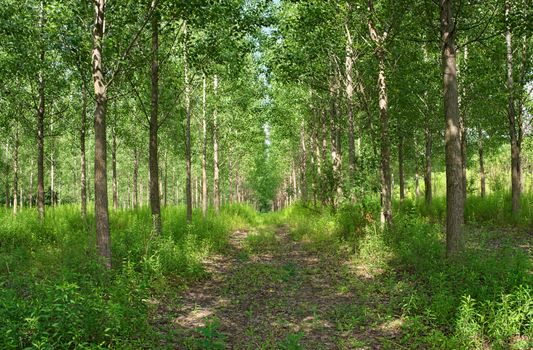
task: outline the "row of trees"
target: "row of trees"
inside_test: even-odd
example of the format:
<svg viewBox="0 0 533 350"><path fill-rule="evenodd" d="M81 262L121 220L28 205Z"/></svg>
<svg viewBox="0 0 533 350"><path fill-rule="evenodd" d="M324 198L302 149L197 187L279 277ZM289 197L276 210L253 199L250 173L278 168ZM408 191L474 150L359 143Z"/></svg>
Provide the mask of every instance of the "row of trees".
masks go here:
<svg viewBox="0 0 533 350"><path fill-rule="evenodd" d="M149 198L154 233L162 232L161 204L185 202L189 222L195 205L205 214L211 204L216 212L223 201L251 201L261 210L277 209L296 200L335 207L344 201L364 201L368 194L380 193L382 225L392 223L393 178L397 174L400 200L406 196L406 175L414 174L417 197L420 191L419 177L423 177L426 204L432 204L433 173L446 170L448 253L452 255L460 248L468 164L478 159L480 195L486 195L485 153L506 143L511 145L512 193L513 212L519 213L523 140L530 127L531 37L531 0L483 1L331 1L312 0L303 2L254 0L180 1L154 0L138 3L131 2L32 0L25 1L1 0L0 31L1 120L3 200L16 211L20 205L37 206L39 215L44 221L46 204L80 202L81 215L86 218L88 202L94 201L98 250L108 267L111 263L108 202L115 208L140 205L145 197Z"/></svg>
<svg viewBox="0 0 533 350"><path fill-rule="evenodd" d="M36 205L41 219L45 219L45 203L54 204L64 198L81 202L81 215L86 218L88 200L94 200L97 247L107 266L111 266L108 184L111 185L113 208L129 202L136 208L139 204L139 183L147 183L154 232L161 233L161 194L167 204L168 188L168 168L172 168L171 186L177 198L181 191L187 207L187 220L191 222L193 202L200 204L205 215L208 207L208 192L217 213L223 199L242 202L251 196L251 191L242 174L252 170L254 161L247 150L263 148L262 125L251 117L262 95L262 85L256 82L253 35L265 20L263 2L227 0L207 4L201 1L153 1L142 3L94 1L33 1L19 2L4 0L2 6L2 46L0 50L2 85L2 135L6 137L6 147L2 161L5 202L16 212L20 204ZM119 168L129 193L119 198ZM22 179L26 180L26 199L22 196ZM88 127L91 113L94 117L94 129ZM36 195L34 187L34 166L36 166ZM79 195L75 197L68 194L79 189ZM193 168L202 174L193 178ZM50 185L46 192L45 177ZM112 157L108 165L108 149ZM163 153L163 173L160 158Z"/></svg>
<svg viewBox="0 0 533 350"><path fill-rule="evenodd" d="M493 150L506 143L511 145L512 210L516 216L520 208L522 149L524 135L530 127L531 90L531 2L518 0L474 2L445 0L439 1L368 1L335 2L312 1L300 2L283 1L277 9L277 25L269 41L268 65L272 68L270 78L274 94L277 136L283 140L280 153L289 152L283 184L279 189L278 200L286 203L296 194L305 202L312 199L334 207L342 200L363 200L366 193L379 191L381 199L381 221L384 225L392 223L393 168L397 169L400 199L405 198L407 165L415 176L416 195L419 193L419 174L424 174L425 200L429 206L432 201L432 173L446 170L447 236L447 252L452 255L459 251L464 221L464 205L467 193L467 166L477 153L481 197L487 194L484 155L488 146ZM397 168L393 164L392 155L397 156ZM469 151L477 144L477 152ZM446 118L443 129L442 114Z"/></svg>

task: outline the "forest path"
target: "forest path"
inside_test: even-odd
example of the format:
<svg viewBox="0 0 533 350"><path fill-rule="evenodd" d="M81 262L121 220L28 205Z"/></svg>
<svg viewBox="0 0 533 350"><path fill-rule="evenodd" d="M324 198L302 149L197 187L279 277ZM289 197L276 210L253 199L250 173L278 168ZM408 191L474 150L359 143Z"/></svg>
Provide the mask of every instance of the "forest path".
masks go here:
<svg viewBox="0 0 533 350"><path fill-rule="evenodd" d="M290 236L288 226L269 226L250 231L244 230L236 231L231 237L228 253L210 258L205 264L210 277L188 288L178 299L175 307L167 306L160 310L160 327L168 339L162 346L175 349L369 349L380 348L384 337L392 340L398 336L395 326L376 329L373 314L376 304L387 305L387 297L378 295L367 301L361 288L369 277L349 268L347 262L341 258L342 254L295 241Z"/></svg>

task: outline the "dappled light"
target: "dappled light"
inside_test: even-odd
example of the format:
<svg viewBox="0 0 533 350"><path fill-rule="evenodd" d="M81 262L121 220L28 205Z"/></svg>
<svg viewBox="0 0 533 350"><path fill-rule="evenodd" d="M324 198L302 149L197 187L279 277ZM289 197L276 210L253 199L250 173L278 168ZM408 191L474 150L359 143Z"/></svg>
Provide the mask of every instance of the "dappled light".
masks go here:
<svg viewBox="0 0 533 350"><path fill-rule="evenodd" d="M532 0L471 1L449 0L305 0L144 0L138 1L0 0L0 349L327 350L416 349L533 350L533 71Z"/></svg>

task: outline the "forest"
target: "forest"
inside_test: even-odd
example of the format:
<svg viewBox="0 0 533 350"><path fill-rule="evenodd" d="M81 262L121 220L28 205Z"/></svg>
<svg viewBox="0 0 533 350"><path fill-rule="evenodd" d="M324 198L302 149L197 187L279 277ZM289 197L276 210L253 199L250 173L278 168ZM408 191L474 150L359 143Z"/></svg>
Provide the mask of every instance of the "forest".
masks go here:
<svg viewBox="0 0 533 350"><path fill-rule="evenodd" d="M525 0L0 0L0 349L533 349L533 1Z"/></svg>

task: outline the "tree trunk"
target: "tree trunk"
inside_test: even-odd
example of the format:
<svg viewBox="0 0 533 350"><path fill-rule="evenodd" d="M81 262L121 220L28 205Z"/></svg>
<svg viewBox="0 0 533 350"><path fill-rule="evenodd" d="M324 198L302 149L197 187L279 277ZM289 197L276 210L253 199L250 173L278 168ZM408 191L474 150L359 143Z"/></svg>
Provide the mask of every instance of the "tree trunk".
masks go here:
<svg viewBox="0 0 533 350"><path fill-rule="evenodd" d="M207 78L204 73L203 80L203 84L202 107L202 213L205 218L207 211L208 206L207 177L207 171L206 167L207 163L207 119L206 100L207 82Z"/></svg>
<svg viewBox="0 0 533 350"><path fill-rule="evenodd" d="M425 161L424 174L425 196L425 202L428 207L432 204L432 138L430 124L430 111L426 111L424 132L425 138Z"/></svg>
<svg viewBox="0 0 533 350"><path fill-rule="evenodd" d="M464 215L463 177L462 166L460 128L458 98L458 89L456 59L455 40L454 36L456 32L452 0L440 0L440 9L441 30L442 38L442 61L444 96L444 108L446 125L445 134L446 184L446 205L447 209L446 232L446 250L448 258L454 255L460 250L462 243L462 230Z"/></svg>
<svg viewBox="0 0 533 350"><path fill-rule="evenodd" d="M152 219L152 227L154 232L159 235L162 229L159 186L158 143L158 82L159 78L158 57L159 44L158 37L159 26L156 12L152 17L151 21L152 31L152 46L151 69L151 108L149 132L149 160L150 186L149 190L150 196L150 203Z"/></svg>
<svg viewBox="0 0 533 350"><path fill-rule="evenodd" d="M466 91L466 87L462 89L460 104L462 104L462 113L460 110L460 126L461 148L462 170L463 193L464 201L466 204L467 194L467 132L468 132L466 124L467 120ZM468 46L464 46L463 57L464 67L465 71L467 67L468 55ZM466 221L466 217L464 220Z"/></svg>
<svg viewBox="0 0 533 350"><path fill-rule="evenodd" d="M50 202L51 206L55 206L56 205L56 201L55 180L55 161L54 152L50 150ZM52 148L54 147L54 143L52 141L51 144Z"/></svg>
<svg viewBox="0 0 533 350"><path fill-rule="evenodd" d="M34 164L32 159L30 163L30 170L29 189L29 207L32 208L33 204L33 168Z"/></svg>
<svg viewBox="0 0 533 350"><path fill-rule="evenodd" d="M19 166L18 162L19 150L19 133L18 122L16 122L15 131L15 138L13 154L13 212L15 216L17 214L18 206L18 189L19 183L18 185ZM7 182L7 177L6 180Z"/></svg>
<svg viewBox="0 0 533 350"><path fill-rule="evenodd" d="M218 123L217 119L218 97L217 98L218 90L218 77L216 74L213 79L213 88L215 99L213 115L213 167L214 171L213 184L214 187L213 191L214 199L214 204L217 215L220 210L220 195L219 172L219 165L218 142Z"/></svg>
<svg viewBox="0 0 533 350"><path fill-rule="evenodd" d="M94 0L95 18L93 33L93 48L92 57L93 65L92 73L94 85L95 99L94 125L95 139L95 161L94 165L95 201L95 212L97 247L99 254L103 259L106 267L111 269L111 244L109 228L108 205L107 180L107 175L106 162L107 158L106 149L106 107L107 101L106 90L107 88L104 81L102 56L105 22L104 16L105 12L105 0Z"/></svg>
<svg viewBox="0 0 533 350"><path fill-rule="evenodd" d="M301 186L300 184L301 192L301 197L303 205L307 205L308 198L307 183L307 154L305 138L305 123L302 119L301 125L300 134L301 159L300 157L300 176Z"/></svg>
<svg viewBox="0 0 533 350"><path fill-rule="evenodd" d="M333 181L331 195L331 205L335 210L337 203L337 198L341 196L341 189L340 185L342 181L341 167L342 163L340 152L340 146L338 138L338 124L337 126L338 112L337 98L338 92L338 80L335 74L333 83L330 90L331 106L330 133L331 156L332 162L332 177Z"/></svg>
<svg viewBox="0 0 533 350"><path fill-rule="evenodd" d="M9 145L7 142L5 145L5 159L6 157L5 166L5 207L9 209L10 203L10 195L9 176L9 161L8 157L9 153Z"/></svg>
<svg viewBox="0 0 533 350"><path fill-rule="evenodd" d="M525 33L522 39L521 57L520 78L520 89L521 93L519 96L517 106L518 113L517 114L517 136L518 158L518 169L520 180L520 184L521 190L523 190L522 185L522 171L521 156L522 144L524 132L524 104L526 101L526 93L524 93L524 89L527 88L526 74L529 67L528 62L527 47L528 37ZM526 5L524 0L524 5Z"/></svg>
<svg viewBox="0 0 533 350"><path fill-rule="evenodd" d="M117 168L117 146L116 137L115 126L113 126L112 131L112 187L113 205L113 209L116 210L118 209L118 191Z"/></svg>
<svg viewBox="0 0 533 350"><path fill-rule="evenodd" d="M317 120L315 124L315 127L311 135L311 146L313 150L312 155L312 162L314 166L313 181L313 203L316 208L317 204L317 199L322 196L321 183L322 172L320 152L319 139L319 128L320 122ZM320 118L318 112L315 111L316 119Z"/></svg>
<svg viewBox="0 0 533 350"><path fill-rule="evenodd" d="M194 206L196 209L199 205L199 199L198 192L199 194L198 187L198 178L196 175L194 178L194 185L195 183L194 191L195 195L194 196Z"/></svg>
<svg viewBox="0 0 533 350"><path fill-rule="evenodd" d="M87 213L87 177L86 154L86 146L85 142L86 138L87 108L87 93L86 84L82 76L82 105L81 116L80 139L80 153L81 175L81 215L83 219L86 219Z"/></svg>
<svg viewBox="0 0 533 350"><path fill-rule="evenodd" d="M41 68L38 77L38 85L39 103L37 113L37 144L38 148L37 165L38 170L37 175L38 186L37 193L37 204L39 216L42 222L45 216L44 191L44 129L45 107L45 86L44 75ZM44 5L44 1L41 1L41 4L39 24L41 32L40 36L44 36L45 12ZM40 61L44 68L45 60L45 53L44 44L41 44ZM44 41L43 37L40 39Z"/></svg>
<svg viewBox="0 0 533 350"><path fill-rule="evenodd" d="M484 158L483 139L483 135L482 130L480 125L478 125L478 139L479 161L479 165L480 187L480 195L483 199L484 198L486 194L486 178L484 166Z"/></svg>
<svg viewBox="0 0 533 350"><path fill-rule="evenodd" d="M389 33L385 32L379 34L370 16L369 18L368 25L371 38L376 45L376 53L379 63L378 83L379 97L381 145L381 167L380 171L381 185L381 222L382 226L392 223L392 176L390 166L390 160L391 156L388 121L388 101L385 70L385 53L384 43ZM373 2L369 0L368 5L369 14L373 12Z"/></svg>
<svg viewBox="0 0 533 350"><path fill-rule="evenodd" d="M347 107L348 123L348 137L349 159L349 175L350 179L348 183L353 184L355 176L356 161L355 150L355 138L354 134L355 132L353 110L353 90L354 92L353 83L353 44L351 35L347 23L345 29L347 41L346 44L346 57L345 64L346 86Z"/></svg>
<svg viewBox="0 0 533 350"><path fill-rule="evenodd" d="M163 188L164 192L164 199L163 201L165 208L168 204L168 181L167 154L165 150L164 161L164 174L163 178L164 178L163 182L164 184Z"/></svg>
<svg viewBox="0 0 533 350"><path fill-rule="evenodd" d="M385 77L385 61L384 52L379 53L379 74L378 78L379 94L379 102L381 126L381 194L382 200L381 223L384 224L388 224L392 223L392 176L390 166L390 145L388 123L388 104L387 91Z"/></svg>
<svg viewBox="0 0 533 350"><path fill-rule="evenodd" d="M191 175L191 147L190 124L191 114L190 89L188 59L188 49L187 45L188 36L187 32L188 30L186 22L184 25L184 38L185 42L183 55L184 61L184 73L185 95L186 126L185 133L185 147L186 169L186 202L187 222L192 223L192 210Z"/></svg>
<svg viewBox="0 0 533 350"><path fill-rule="evenodd" d="M230 152L228 152L227 160L228 166L228 188L229 202L232 203L234 199L233 196L233 182L234 178L233 177L233 168L232 159L230 155L232 153L230 147Z"/></svg>
<svg viewBox="0 0 533 350"><path fill-rule="evenodd" d="M327 179L328 166L327 165L328 158L327 157L327 118L325 109L322 109L320 113L321 119L321 160L324 165L324 175L320 179L320 189L322 198L321 199L323 205L326 206L328 198L330 198L330 183Z"/></svg>
<svg viewBox="0 0 533 350"><path fill-rule="evenodd" d="M400 201L403 201L405 198L405 185L404 164L404 139L403 135L400 135L399 140L398 151L399 173L400 198Z"/></svg>
<svg viewBox="0 0 533 350"><path fill-rule="evenodd" d="M138 180L139 164L138 153L137 148L134 148L134 158L133 179L133 205L136 210L139 206L139 191Z"/></svg>
<svg viewBox="0 0 533 350"><path fill-rule="evenodd" d="M510 1L506 0L505 3L505 16L507 24L506 32L505 36L506 40L507 56L507 77L508 99L508 114L511 150L511 168L512 190L512 211L513 215L517 215L520 209L521 182L520 155L520 146L518 141L518 137L514 97L513 76L513 60L512 37L510 20L509 20L511 8Z"/></svg>
<svg viewBox="0 0 533 350"><path fill-rule="evenodd" d="M465 117L461 112L460 114L459 123L460 127L461 149L461 155L462 173L463 199L466 204L467 197L467 139L466 137L467 133L467 129L465 123Z"/></svg>

